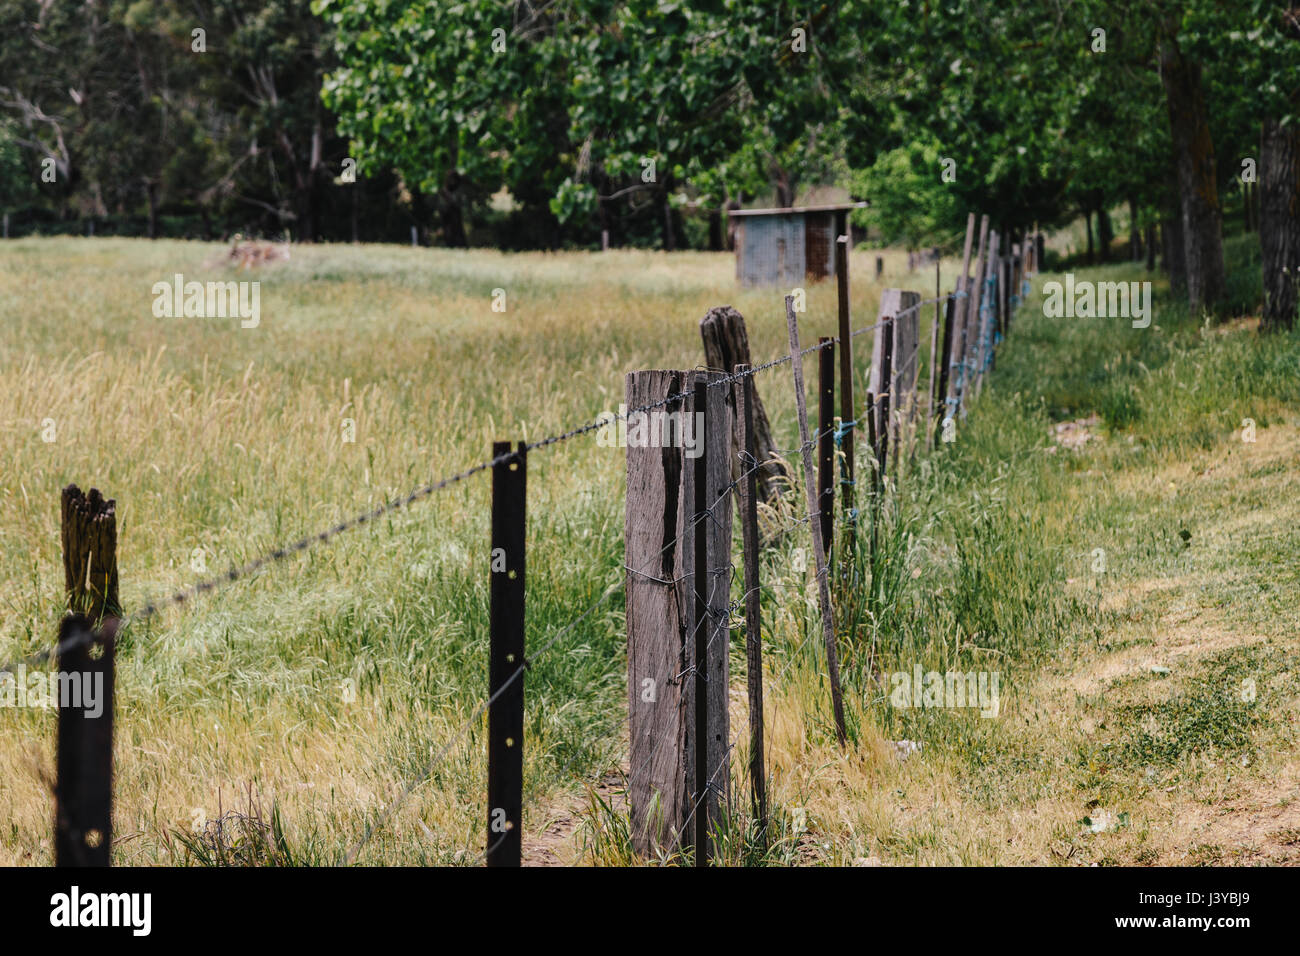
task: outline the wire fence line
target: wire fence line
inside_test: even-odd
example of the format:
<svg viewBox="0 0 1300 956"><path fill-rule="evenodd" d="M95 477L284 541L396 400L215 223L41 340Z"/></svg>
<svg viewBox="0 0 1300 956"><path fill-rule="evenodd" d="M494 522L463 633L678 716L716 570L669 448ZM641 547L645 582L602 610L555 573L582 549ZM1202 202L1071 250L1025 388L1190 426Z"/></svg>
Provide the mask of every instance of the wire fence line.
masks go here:
<svg viewBox="0 0 1300 956"><path fill-rule="evenodd" d="M551 447L634 416L696 397L691 389L614 414L605 413L594 420L519 446L392 499L320 531L276 548L216 576L199 581L120 618L118 627L148 620L168 608L181 605L362 526L428 498L436 492L518 458L526 452ZM479 703L418 775L409 780L377 818L368 823L360 839L338 861L350 865L387 825L418 787L433 776L442 761L492 706L550 649L585 621L627 583L629 575L645 575L645 570L624 565L624 579L610 585L587 609L555 632L534 652L530 653L486 699ZM795 452L806 453L831 433L837 437L857 422L832 425L804 441L795 449L777 449L762 463L743 452L738 456L748 467L724 486L711 504L697 514L646 564L650 567L704 521L718 521L715 510L721 505L730 510L731 498L746 478ZM706 642L702 659L707 659L719 635L729 635L744 623L732 618L753 591L745 591L737 600L720 603L713 601L718 581L726 579L728 596L735 582L736 566L730 560L725 567L708 569L709 595L700 595L693 584L679 599L697 598L706 616L724 622ZM738 372L726 373L705 383L708 388L729 386L808 354L836 346L841 340L835 337ZM97 638L92 630L76 628L63 640L20 661L0 667L0 676L23 664L38 664L91 644ZM969 297L964 290L923 300L848 333L850 338L889 326L891 322L932 303ZM719 765L698 789L693 808L676 835L678 848L687 825L715 787L714 781L736 747L739 733L724 750ZM817 506L766 540L765 548L784 535L821 516L821 492L816 497ZM806 636L787 661L777 680L799 659L810 635ZM698 663L694 661L674 679L709 678L696 672ZM651 578L654 582L675 588L684 583L686 575L676 579ZM664 734L641 766L648 765L668 737ZM919 345L908 361L919 367ZM981 326L990 305L981 308ZM504 832L495 842L498 846L507 837ZM830 573L828 564L817 574ZM755 714L748 714L752 729ZM695 627L705 625L702 617ZM484 856L493 852L490 844Z"/></svg>
<svg viewBox="0 0 1300 956"><path fill-rule="evenodd" d="M277 563L398 510L406 508L435 493L513 459L520 453L512 450L429 483L320 531L275 548L245 563L154 600L122 618L122 626L150 619L163 611L248 577L264 567ZM524 445L524 451L543 449L609 426L618 421L690 398L694 393L686 391L618 413L608 413L594 420ZM65 652L86 646L93 640L93 633L83 632L55 645L0 665L0 674L11 673L20 666L32 667L43 663ZM789 354L738 373L732 373L707 383L710 388L728 385L791 361ZM833 338L802 350L800 354L805 355L834 345L839 340ZM886 324L882 321L858 331L869 331Z"/></svg>
<svg viewBox="0 0 1300 956"><path fill-rule="evenodd" d="M531 667L566 634L575 628L625 585L625 578L606 588L600 597L564 627L559 629L537 650L528 654L496 691L478 705L471 714L453 733L450 739L419 775L411 779L377 822L368 825L362 837L347 853L340 862L346 865L354 862L360 852L389 821L416 789L432 776L441 762L466 735L487 710ZM646 573L665 553L677 546L687 531L693 531L704 519L714 519L714 510L724 503L730 508L730 497L743 480L773 461L779 460L798 449L777 449L773 458L755 465L729 482L704 511L692 516L681 533L675 535L639 570L624 564L624 573L645 577L658 583L674 587L684 582L687 578L662 579ZM825 429L809 439L810 446L835 429ZM736 610L740 601L728 605L728 614ZM666 738L662 738L649 756L654 756ZM710 649L719 632L715 632L706 646ZM724 571L733 575L736 568L733 563ZM803 523L817 516L815 512L798 523ZM693 669L678 675L679 679L687 674L693 674Z"/></svg>

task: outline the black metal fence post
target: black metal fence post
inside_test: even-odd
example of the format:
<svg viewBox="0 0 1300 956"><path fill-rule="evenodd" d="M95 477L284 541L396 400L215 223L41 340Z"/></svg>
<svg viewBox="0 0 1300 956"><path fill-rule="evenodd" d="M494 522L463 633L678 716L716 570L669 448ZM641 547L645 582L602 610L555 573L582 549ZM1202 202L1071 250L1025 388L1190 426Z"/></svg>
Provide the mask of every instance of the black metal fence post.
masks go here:
<svg viewBox="0 0 1300 956"><path fill-rule="evenodd" d="M60 867L109 867L112 832L113 735L115 644L118 620L107 617L97 631L84 615L67 615L59 626L56 693L58 710L55 803L55 866Z"/></svg>
<svg viewBox="0 0 1300 956"><path fill-rule="evenodd" d="M493 464L491 534L488 783L488 822L486 862L489 867L521 865L521 835L524 715L526 447L521 441L514 455ZM493 446L494 460L511 453L510 442L496 442Z"/></svg>

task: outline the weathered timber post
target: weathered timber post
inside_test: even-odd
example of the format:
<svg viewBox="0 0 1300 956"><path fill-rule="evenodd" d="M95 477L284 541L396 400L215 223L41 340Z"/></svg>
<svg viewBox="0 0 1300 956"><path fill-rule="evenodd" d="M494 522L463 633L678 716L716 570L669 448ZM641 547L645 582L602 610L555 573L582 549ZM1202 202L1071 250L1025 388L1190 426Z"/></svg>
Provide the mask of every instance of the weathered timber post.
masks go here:
<svg viewBox="0 0 1300 956"><path fill-rule="evenodd" d="M630 756L629 793L633 847L647 858L695 847L693 796L706 790L700 810L711 831L729 791L728 638L731 527L730 408L726 387L707 387L707 431L700 434L693 384L696 373L672 370L629 372L625 383L628 418L625 544ZM703 745L712 786L697 787L695 714L696 534L704 536L708 558L707 618L703 629L708 650L707 693L708 736ZM706 457L708 514L696 514L696 458ZM708 383L725 377L709 372Z"/></svg>
<svg viewBox="0 0 1300 956"><path fill-rule="evenodd" d="M985 269L984 294L985 296L975 343L974 360L975 371L973 381L973 391L976 398L980 395L985 372L990 329L995 324L1000 311L1001 293L999 277L1000 261L999 256L1001 237L997 231L991 231Z"/></svg>
<svg viewBox="0 0 1300 956"><path fill-rule="evenodd" d="M882 416L877 429L883 443L892 437L897 453L902 429L887 421L891 408L900 427L910 403L914 403L919 339L919 293L895 289L885 289L881 295L877 322L889 321L877 329L873 345L870 389L881 402ZM882 469L887 453L881 455Z"/></svg>
<svg viewBox="0 0 1300 956"><path fill-rule="evenodd" d="M751 357L744 317L730 305L711 308L699 324L705 352L706 368L727 371L739 364L751 365ZM754 388L753 410L756 463L760 466L756 477L761 501L768 502L777 497L792 481L783 463L777 455L769 421L762 402ZM733 480L741 474L739 452L744 447L735 410L735 395L728 394L728 402L736 424L732 439L731 467Z"/></svg>
<svg viewBox="0 0 1300 956"><path fill-rule="evenodd" d="M115 500L105 500L97 489L92 488L87 496L75 485L70 485L62 491L61 508L61 533L66 590L71 613L84 615L96 623L104 616L119 617Z"/></svg>
<svg viewBox="0 0 1300 956"><path fill-rule="evenodd" d="M981 313L981 305L984 299L984 287L986 259L989 231L989 216L981 215L978 251L970 292L963 315L959 347L960 357L960 373L957 377L956 386L957 410L964 414L967 394L970 388L974 364L972 354Z"/></svg>
<svg viewBox="0 0 1300 956"><path fill-rule="evenodd" d="M975 235L976 215L969 212L964 242L961 272L958 278L955 293L956 298L952 342L947 350L948 356L947 390L944 394L945 412L941 419L950 415L955 416L959 407L961 370L958 365L963 359L963 351L965 339L965 320L972 303L972 282L970 274L971 257Z"/></svg>

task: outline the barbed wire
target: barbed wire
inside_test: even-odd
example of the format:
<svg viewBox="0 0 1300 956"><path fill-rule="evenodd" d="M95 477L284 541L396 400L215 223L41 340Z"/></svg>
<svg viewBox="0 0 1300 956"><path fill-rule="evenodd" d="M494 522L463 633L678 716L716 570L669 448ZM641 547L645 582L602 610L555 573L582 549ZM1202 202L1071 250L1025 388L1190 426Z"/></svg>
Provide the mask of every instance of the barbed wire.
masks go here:
<svg viewBox="0 0 1300 956"><path fill-rule="evenodd" d="M437 492L518 457L521 451L511 450L424 485L334 525L267 552L220 575L198 581L123 617L118 628L145 621L168 609L245 578L262 569L413 504ZM420 785L431 777L441 761L501 695L558 641L584 621L628 581L626 575L640 573L624 565L625 578L610 585L595 602L526 658L501 686L479 705L431 760L423 773L410 780L378 820L368 825L360 839L341 861L350 864ZM606 413L589 422L523 445L522 452L545 449L618 422L693 397L693 390L680 392L618 413ZM16 667L37 665L93 642L97 636L93 629L76 629L65 640L0 668L0 674L12 673ZM694 516L683 532L695 529L703 519L717 520L712 511L735 491L742 480L796 450L775 450L772 459L756 464L731 481L708 508ZM959 289L944 295L924 299L866 326L850 331L850 339L882 327L929 304L970 297L967 291ZM707 381L707 388L727 386L792 361L793 353ZM707 654L719 634L728 634L739 626L731 623L731 616L743 603L744 597L723 606L714 607L711 594L705 598L706 613L715 617L726 615L727 625L715 629L705 648ZM738 735L724 752L722 760L700 793L683 830L712 788L714 779L736 744ZM810 512L771 538L766 545L819 516L820 511ZM799 351L800 357L836 345L841 340L835 336ZM799 446L800 453L842 426L826 429ZM709 570L712 580L737 573L734 562L723 568ZM653 557L648 567L681 539L677 535ZM987 296L981 296L981 314L989 308ZM645 762L643 768L663 744L661 739ZM919 363L919 349L906 362ZM798 647L781 675L798 657ZM682 580L660 582L676 587ZM693 673L694 665L677 678Z"/></svg>
<svg viewBox="0 0 1300 956"><path fill-rule="evenodd" d="M281 561L432 495L436 492L516 458L519 452L514 449L427 484L321 531L276 548L242 565L232 567L224 573L202 580L149 603L121 619L121 626L150 619L169 607L182 605L194 598L245 578L264 567ZM545 448L664 406L693 396L693 391L685 391L618 413L608 413L580 426L525 444L524 452ZM0 666L0 673L11 673L18 667L33 667L68 651L87 645L94 640L94 632L82 632L55 645ZM791 360L787 356L709 382L709 388L733 383ZM827 347L837 341L833 339L803 350L803 355Z"/></svg>
<svg viewBox="0 0 1300 956"><path fill-rule="evenodd" d="M398 797L388 808L379 821L368 826L362 837L346 855L343 862L351 863L371 840L376 832L384 826L417 788L432 776L437 767L455 745L461 741L472 726L503 693L567 633L588 617L613 594L626 584L626 577L621 581L610 585L599 599L566 626L558 631L537 651L525 654L525 658L494 693L481 703L453 734L452 738L429 763L422 773L408 782ZM773 457L766 462L757 464L728 483L707 508L693 517L681 534L677 534L654 555L644 567L649 568L669 550L677 545L686 531L692 530L707 517L713 518L713 511L726 500L729 509L729 497L744 479L777 459ZM624 565L625 574L647 576L644 569L638 570ZM835 429L827 428L809 440L810 445ZM664 581L656 577L651 579L674 587L683 579ZM792 450L776 449L775 455L789 454ZM726 573L735 573L733 564L726 569ZM719 631L709 640L709 647Z"/></svg>

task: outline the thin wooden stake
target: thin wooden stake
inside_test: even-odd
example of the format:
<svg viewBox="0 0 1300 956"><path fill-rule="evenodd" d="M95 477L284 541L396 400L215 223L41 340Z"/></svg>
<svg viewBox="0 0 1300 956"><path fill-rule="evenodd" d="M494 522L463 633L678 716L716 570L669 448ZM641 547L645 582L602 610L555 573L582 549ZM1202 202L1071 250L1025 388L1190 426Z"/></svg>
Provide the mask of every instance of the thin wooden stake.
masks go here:
<svg viewBox="0 0 1300 956"><path fill-rule="evenodd" d="M887 473L888 455L888 446L892 430L890 420L891 394L893 390L894 379L892 366L893 362L895 316L886 316L878 333L882 336L882 360L880 381L882 390L879 394L880 402L880 419L878 425L878 435L880 443L877 455L882 487Z"/></svg>
<svg viewBox="0 0 1300 956"><path fill-rule="evenodd" d="M743 536L748 701L750 720L750 774L753 799L753 812L758 825L757 831L760 848L765 848L768 820L764 751L761 608L759 565L760 549L757 510L757 483L753 413L755 389L749 365L736 365L733 373L740 379L734 384L738 417L741 422L744 475L739 485L741 504L740 510Z"/></svg>
<svg viewBox="0 0 1300 956"><path fill-rule="evenodd" d="M840 387L841 447L844 457L844 478L841 483L845 520L851 525L853 521L855 498L855 456L854 423L857 417L854 395L853 353L851 321L848 243L848 234L837 237L836 256L840 361Z"/></svg>
<svg viewBox="0 0 1300 956"><path fill-rule="evenodd" d="M786 296L785 301L801 443L801 453L818 585L818 596L828 663L828 671L837 735L841 748L847 748L847 736L840 682L833 612L830 601L828 575L821 533L810 439L808 429L802 362L793 296Z"/></svg>
<svg viewBox="0 0 1300 956"><path fill-rule="evenodd" d="M980 308L984 293L984 277L989 229L989 217L984 214L981 218L979 237L978 254L972 284L964 313L960 340L961 372L956 382L957 411L965 411L967 394L973 375L975 365L970 356L976 339L972 335L972 325L977 327L980 320Z"/></svg>
<svg viewBox="0 0 1300 956"><path fill-rule="evenodd" d="M949 404L949 399L954 400L950 412L955 415L957 407L955 400L959 398L960 375L952 374L952 365L960 361L964 361L965 323L967 313L971 306L972 294L970 271L972 249L975 234L976 218L975 213L969 213L964 243L961 272L955 289L958 294L954 316L954 339L948 349L948 361L944 370L947 376L948 390L944 395L945 405Z"/></svg>
<svg viewBox="0 0 1300 956"><path fill-rule="evenodd" d="M929 361L929 380L927 413L924 434L928 436L931 431L935 408L937 377L935 365L937 352L940 322L940 315L942 295L941 290L941 258L936 255L936 292L931 334L931 343Z"/></svg>
<svg viewBox="0 0 1300 956"><path fill-rule="evenodd" d="M695 823L695 867L708 867L710 858L709 813L706 803L711 776L708 764L708 742L710 738L708 697L709 627L709 576L707 523L700 517L709 511L708 461L707 452L696 457L694 465L694 513L698 522L694 539L694 691L695 789L692 800ZM704 415L697 433L702 442L707 434L708 388L706 375L696 375L694 382L694 409L697 415Z"/></svg>
<svg viewBox="0 0 1300 956"><path fill-rule="evenodd" d="M488 753L488 820L486 864L490 867L521 866L525 645L524 640L525 586L526 445L521 441L514 456L493 465L491 531L489 704ZM509 442L494 442L493 458L501 458L512 450Z"/></svg>
<svg viewBox="0 0 1300 956"><path fill-rule="evenodd" d="M819 341L820 348L818 368L819 413L818 440L818 470L819 504L823 544L826 549L826 558L829 563L832 544L835 503L834 484L835 458L834 425L834 389L835 351L832 338L821 337Z"/></svg>

